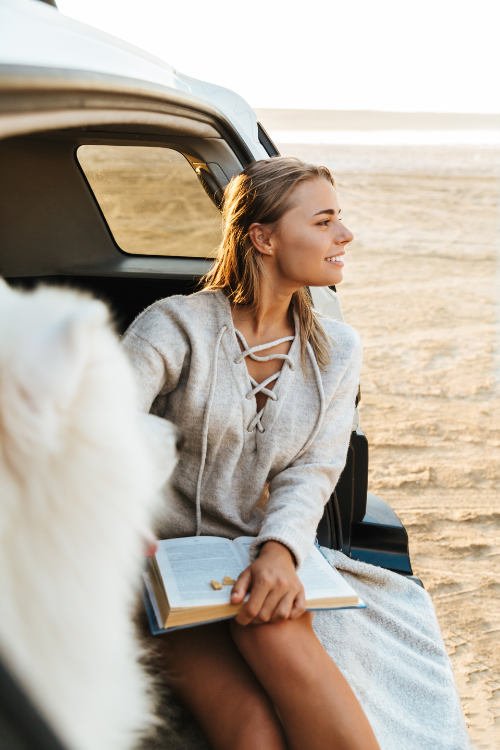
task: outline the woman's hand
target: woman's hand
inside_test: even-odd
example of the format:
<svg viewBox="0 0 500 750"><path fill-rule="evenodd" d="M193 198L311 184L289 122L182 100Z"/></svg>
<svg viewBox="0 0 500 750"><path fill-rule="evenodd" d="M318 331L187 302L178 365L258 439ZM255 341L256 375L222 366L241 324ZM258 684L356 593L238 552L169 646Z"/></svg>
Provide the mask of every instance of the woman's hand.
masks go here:
<svg viewBox="0 0 500 750"><path fill-rule="evenodd" d="M292 554L287 547L276 541L269 541L263 544L258 558L241 573L233 587L230 603L242 602L248 591L250 595L236 617L236 622L242 625L272 622L284 619L296 619L305 612L305 600L303 586L296 573Z"/></svg>

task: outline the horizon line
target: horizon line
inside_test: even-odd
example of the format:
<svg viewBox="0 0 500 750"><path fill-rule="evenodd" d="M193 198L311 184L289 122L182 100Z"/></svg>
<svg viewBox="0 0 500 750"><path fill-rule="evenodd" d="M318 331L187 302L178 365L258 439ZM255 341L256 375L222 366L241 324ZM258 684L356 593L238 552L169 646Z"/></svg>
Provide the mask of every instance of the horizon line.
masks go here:
<svg viewBox="0 0 500 750"><path fill-rule="evenodd" d="M419 110L374 109L360 108L346 108L283 106L278 107L274 106L267 106L251 105L253 109L275 111L327 112L332 112L336 113L341 112L347 113L388 114L394 114L399 115L403 114L424 115L447 115L499 117L499 127L500 125L500 111L496 112L488 111L457 111L449 110L445 111Z"/></svg>

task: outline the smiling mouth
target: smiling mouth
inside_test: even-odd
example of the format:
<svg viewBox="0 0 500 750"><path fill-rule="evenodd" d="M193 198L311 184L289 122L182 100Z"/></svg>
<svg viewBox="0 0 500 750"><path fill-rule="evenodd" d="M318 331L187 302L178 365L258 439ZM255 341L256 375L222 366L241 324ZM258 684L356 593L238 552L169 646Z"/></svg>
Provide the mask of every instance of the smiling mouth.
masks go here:
<svg viewBox="0 0 500 750"><path fill-rule="evenodd" d="M345 253L341 253L335 256L329 256L325 258L325 261L331 263L342 263L341 258L344 254Z"/></svg>

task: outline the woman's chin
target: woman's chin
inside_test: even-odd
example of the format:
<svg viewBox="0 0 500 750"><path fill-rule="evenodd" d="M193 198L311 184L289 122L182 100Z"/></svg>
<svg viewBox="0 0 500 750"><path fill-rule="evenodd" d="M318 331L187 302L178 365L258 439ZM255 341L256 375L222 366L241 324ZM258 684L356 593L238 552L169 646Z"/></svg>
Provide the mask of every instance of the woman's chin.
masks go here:
<svg viewBox="0 0 500 750"><path fill-rule="evenodd" d="M336 285L342 282L343 278L343 272L341 268L336 268L326 273L321 275L317 280L307 282L307 286L329 286Z"/></svg>

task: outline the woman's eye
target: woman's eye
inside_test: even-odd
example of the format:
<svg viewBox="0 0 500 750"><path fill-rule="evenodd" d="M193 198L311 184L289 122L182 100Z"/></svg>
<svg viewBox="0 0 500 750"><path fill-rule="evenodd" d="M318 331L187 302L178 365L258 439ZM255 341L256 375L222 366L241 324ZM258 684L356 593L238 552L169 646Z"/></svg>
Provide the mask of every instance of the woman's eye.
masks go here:
<svg viewBox="0 0 500 750"><path fill-rule="evenodd" d="M318 225L323 226L327 226L330 222L330 220L328 219L326 220L325 220L318 222Z"/></svg>

